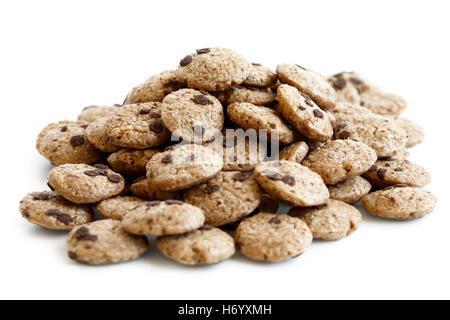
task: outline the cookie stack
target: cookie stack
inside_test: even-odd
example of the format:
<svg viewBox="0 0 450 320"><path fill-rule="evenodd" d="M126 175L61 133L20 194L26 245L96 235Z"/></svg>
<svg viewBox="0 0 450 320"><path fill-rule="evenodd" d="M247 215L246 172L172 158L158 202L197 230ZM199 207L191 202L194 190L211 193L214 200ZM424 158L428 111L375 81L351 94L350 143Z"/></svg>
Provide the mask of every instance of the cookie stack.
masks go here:
<svg viewBox="0 0 450 320"><path fill-rule="evenodd" d="M383 218L405 220L423 217L434 209L437 198L422 188L430 182L430 175L423 167L408 160L408 148L422 142L425 133L418 125L399 116L408 104L402 97L385 92L355 72L345 72L326 77L296 64L280 64L275 71L256 63L251 63L234 51L221 48L204 48L184 57L176 69L155 75L130 91L122 105L88 107L82 110L77 120L49 124L38 136L36 145L38 152L55 165L48 175L49 191L33 192L25 196L20 204L20 212L25 219L44 228L70 231L67 241L68 256L75 261L88 264L106 264L136 259L147 251L150 237L156 237L156 245L166 256L183 264L213 264L233 256L236 250L249 258L262 261L280 261L301 255L314 239L339 240L357 230L362 220L360 211L352 205L361 201L369 213ZM287 214L279 214L281 203L292 207Z"/></svg>

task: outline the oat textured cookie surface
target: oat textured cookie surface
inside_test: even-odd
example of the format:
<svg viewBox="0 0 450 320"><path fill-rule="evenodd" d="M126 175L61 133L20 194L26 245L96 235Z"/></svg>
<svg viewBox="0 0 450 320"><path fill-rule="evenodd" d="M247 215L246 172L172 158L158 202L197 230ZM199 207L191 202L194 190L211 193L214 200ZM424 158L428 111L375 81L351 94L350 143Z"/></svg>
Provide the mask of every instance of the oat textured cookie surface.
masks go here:
<svg viewBox="0 0 450 320"><path fill-rule="evenodd" d="M97 209L103 217L111 219L116 220L122 221L123 217L135 208L148 202L144 199L138 197L130 196L116 196L99 202L96 206Z"/></svg>
<svg viewBox="0 0 450 320"><path fill-rule="evenodd" d="M98 119L102 118L107 116L113 112L118 108L122 106L118 104L110 106L98 106L94 105L90 106L84 108L80 114L79 114L77 119L80 121L83 121L91 123Z"/></svg>
<svg viewBox="0 0 450 320"><path fill-rule="evenodd" d="M328 186L329 193L331 199L339 200L347 203L352 204L359 202L362 198L370 192L372 185L368 181L363 178L359 176L355 176L337 183L338 184Z"/></svg>

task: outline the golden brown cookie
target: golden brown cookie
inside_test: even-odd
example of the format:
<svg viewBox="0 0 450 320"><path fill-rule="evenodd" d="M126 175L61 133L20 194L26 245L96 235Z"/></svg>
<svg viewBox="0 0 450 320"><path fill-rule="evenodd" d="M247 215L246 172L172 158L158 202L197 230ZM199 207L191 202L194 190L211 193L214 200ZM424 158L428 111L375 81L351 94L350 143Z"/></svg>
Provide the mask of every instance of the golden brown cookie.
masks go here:
<svg viewBox="0 0 450 320"><path fill-rule="evenodd" d="M347 203L352 204L359 202L362 198L370 192L372 185L368 181L363 178L359 176L355 176L337 183L338 184L328 186L331 200L332 199L343 201Z"/></svg>

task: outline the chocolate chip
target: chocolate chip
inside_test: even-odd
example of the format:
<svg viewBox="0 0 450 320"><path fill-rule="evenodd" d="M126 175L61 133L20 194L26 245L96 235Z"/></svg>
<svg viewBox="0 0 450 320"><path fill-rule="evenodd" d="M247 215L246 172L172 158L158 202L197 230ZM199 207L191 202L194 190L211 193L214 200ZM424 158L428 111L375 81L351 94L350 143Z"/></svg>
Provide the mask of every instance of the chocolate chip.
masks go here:
<svg viewBox="0 0 450 320"><path fill-rule="evenodd" d="M68 130L68 126L64 126L62 127L61 127L60 131L62 132L66 132Z"/></svg>
<svg viewBox="0 0 450 320"><path fill-rule="evenodd" d="M206 96L204 95L197 95L190 100L194 102L195 103L200 105L204 105L213 104L213 101Z"/></svg>
<svg viewBox="0 0 450 320"><path fill-rule="evenodd" d="M83 226L84 227L80 227L75 233L75 238L80 241L96 241L98 240L98 236L96 235L91 235L89 230L88 228Z"/></svg>
<svg viewBox="0 0 450 320"><path fill-rule="evenodd" d="M167 200L164 202L168 205L183 205L184 203L182 201L178 200Z"/></svg>
<svg viewBox="0 0 450 320"><path fill-rule="evenodd" d="M99 175L98 171L96 170L88 170L84 171L84 174L88 176L94 177Z"/></svg>
<svg viewBox="0 0 450 320"><path fill-rule="evenodd" d="M51 191L55 191L55 189L53 188L54 187L49 184L51 183L47 183L47 185Z"/></svg>
<svg viewBox="0 0 450 320"><path fill-rule="evenodd" d="M318 109L314 109L313 112L313 113L315 117L323 119L324 117L323 113Z"/></svg>
<svg viewBox="0 0 450 320"><path fill-rule="evenodd" d="M110 168L106 165L102 164L95 164L94 167L98 169L102 169L106 170Z"/></svg>
<svg viewBox="0 0 450 320"><path fill-rule="evenodd" d="M360 85L363 84L363 81L355 77L353 77L349 79L356 85Z"/></svg>
<svg viewBox="0 0 450 320"><path fill-rule="evenodd" d="M74 147L80 146L84 144L85 140L83 135L75 135L77 136L72 136L70 140L70 144Z"/></svg>
<svg viewBox="0 0 450 320"><path fill-rule="evenodd" d="M185 66L191 63L193 59L194 58L190 55L188 55L184 57L180 62L180 66Z"/></svg>
<svg viewBox="0 0 450 320"><path fill-rule="evenodd" d="M239 172L240 173L236 173L233 177L234 180L237 181L243 182L244 181L248 180L250 178L250 174L249 173Z"/></svg>
<svg viewBox="0 0 450 320"><path fill-rule="evenodd" d="M115 183L120 183L121 181L121 176L120 176L116 174L108 174L107 177L110 182Z"/></svg>
<svg viewBox="0 0 450 320"><path fill-rule="evenodd" d="M348 131L344 130L340 132L339 133L339 138L342 139L346 139L350 137L351 133Z"/></svg>
<svg viewBox="0 0 450 320"><path fill-rule="evenodd" d="M296 182L295 178L293 176L289 175L285 175L284 177L283 175L282 181L286 184L290 186L295 186Z"/></svg>
<svg viewBox="0 0 450 320"><path fill-rule="evenodd" d="M201 48L203 49L198 49L196 50L197 54L205 54L210 52L210 49L208 48Z"/></svg>
<svg viewBox="0 0 450 320"><path fill-rule="evenodd" d="M259 63L252 63L253 66L263 66Z"/></svg>
<svg viewBox="0 0 450 320"><path fill-rule="evenodd" d="M68 225L73 222L73 218L70 215L63 213L57 209L49 209L45 212L46 214L46 215L54 217L60 222L66 225Z"/></svg>
<svg viewBox="0 0 450 320"><path fill-rule="evenodd" d="M77 260L78 257L77 254L71 251L70 252L69 250L68 255L71 260Z"/></svg>
<svg viewBox="0 0 450 320"><path fill-rule="evenodd" d="M202 226L198 229L201 230L210 230L214 229L214 227L209 225L206 225L206 224Z"/></svg>
<svg viewBox="0 0 450 320"><path fill-rule="evenodd" d="M280 173L270 170L266 170L262 171L262 173L267 176L270 180L279 181L281 181L283 177Z"/></svg>
<svg viewBox="0 0 450 320"><path fill-rule="evenodd" d="M280 224L281 222L281 220L279 218L275 217L274 217L268 221L270 222L268 223L275 224Z"/></svg>
<svg viewBox="0 0 450 320"><path fill-rule="evenodd" d="M328 205L329 204L325 203L314 207L311 208L315 210L320 210L324 209L328 207Z"/></svg>
<svg viewBox="0 0 450 320"><path fill-rule="evenodd" d="M360 104L360 106L365 106L365 102L363 101L361 101Z"/></svg>
<svg viewBox="0 0 450 320"><path fill-rule="evenodd" d="M395 171L402 171L405 169L402 167L398 167L393 170Z"/></svg>
<svg viewBox="0 0 450 320"><path fill-rule="evenodd" d="M161 118L161 113L156 111L151 111L150 114L151 117L154 118Z"/></svg>
<svg viewBox="0 0 450 320"><path fill-rule="evenodd" d="M205 187L205 192L209 194L211 194L219 191L220 190L220 186L215 184L207 184Z"/></svg>
<svg viewBox="0 0 450 320"><path fill-rule="evenodd" d="M28 218L30 217L29 211L28 210L24 210L22 213L22 215L23 217Z"/></svg>
<svg viewBox="0 0 450 320"><path fill-rule="evenodd" d="M155 121L149 124L149 126L150 130L156 133L161 133L163 131L164 127L163 123L160 121Z"/></svg>
<svg viewBox="0 0 450 320"><path fill-rule="evenodd" d="M379 168L375 165L374 165L370 167L367 172L374 172Z"/></svg>
<svg viewBox="0 0 450 320"><path fill-rule="evenodd" d="M302 111L306 110L306 108L301 105L300 106L299 104L298 109Z"/></svg>
<svg viewBox="0 0 450 320"><path fill-rule="evenodd" d="M40 200L45 201L49 199L49 195L47 193L41 192L43 193L38 193L34 194L32 199L35 200Z"/></svg>
<svg viewBox="0 0 450 320"><path fill-rule="evenodd" d="M347 83L347 81L345 79L341 77L334 78L333 85L336 90L342 90L346 87Z"/></svg>
<svg viewBox="0 0 450 320"><path fill-rule="evenodd" d="M378 178L382 180L383 180L387 171L387 170L383 168L379 168L381 169L378 169L377 174Z"/></svg>
<svg viewBox="0 0 450 320"><path fill-rule="evenodd" d="M182 85L180 81L171 79L167 81L163 86L167 88L178 88L182 86L180 85Z"/></svg>
<svg viewBox="0 0 450 320"><path fill-rule="evenodd" d="M166 163L166 164L174 162L173 161L172 155L168 154L169 155L164 156L161 160L162 163Z"/></svg>
<svg viewBox="0 0 450 320"><path fill-rule="evenodd" d="M145 115L149 113L151 111L147 109L141 109L139 112L140 115Z"/></svg>
<svg viewBox="0 0 450 320"><path fill-rule="evenodd" d="M80 125L81 128L85 129L90 125L88 124L84 124Z"/></svg>
<svg viewBox="0 0 450 320"><path fill-rule="evenodd" d="M157 206L161 204L161 201L151 201L146 204L148 207L152 207Z"/></svg>

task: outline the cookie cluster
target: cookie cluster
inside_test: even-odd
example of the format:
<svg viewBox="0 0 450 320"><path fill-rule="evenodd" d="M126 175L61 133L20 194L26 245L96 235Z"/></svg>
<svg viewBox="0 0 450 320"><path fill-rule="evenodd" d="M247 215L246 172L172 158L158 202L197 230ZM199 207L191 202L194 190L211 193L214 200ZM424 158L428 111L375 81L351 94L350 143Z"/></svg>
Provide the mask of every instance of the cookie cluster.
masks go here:
<svg viewBox="0 0 450 320"><path fill-rule="evenodd" d="M296 64L280 64L275 71L256 63L251 63L234 51L221 48L203 48L182 58L176 70L163 71L131 90L121 105L86 107L75 121L62 121L50 124L39 134L36 145L37 151L54 165L48 176L49 191L33 192L25 196L20 204L20 213L30 222L49 229L70 230L67 241L68 256L75 261L88 264L106 264L136 259L147 251L150 237L156 237L156 245L166 256L183 264L212 264L231 257L238 251L249 258L262 261L280 261L301 255L314 239L339 240L357 230L362 220L361 212L353 205L361 201L368 212L382 218L408 220L423 217L434 209L437 198L422 188L430 182L430 174L421 166L408 160L408 148L422 142L425 134L419 125L399 116L408 104L403 98L386 92L357 73L345 72L327 77ZM282 214L284 206L288 204L289 212Z"/></svg>

